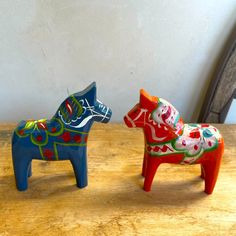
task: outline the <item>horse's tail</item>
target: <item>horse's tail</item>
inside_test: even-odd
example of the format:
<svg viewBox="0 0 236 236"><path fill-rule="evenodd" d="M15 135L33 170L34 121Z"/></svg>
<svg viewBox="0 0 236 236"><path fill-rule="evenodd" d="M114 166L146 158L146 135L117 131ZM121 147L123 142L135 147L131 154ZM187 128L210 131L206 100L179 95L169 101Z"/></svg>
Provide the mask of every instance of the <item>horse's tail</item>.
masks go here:
<svg viewBox="0 0 236 236"><path fill-rule="evenodd" d="M13 131L12 140L12 145L13 147L16 143L19 137L18 136L16 133L16 130Z"/></svg>

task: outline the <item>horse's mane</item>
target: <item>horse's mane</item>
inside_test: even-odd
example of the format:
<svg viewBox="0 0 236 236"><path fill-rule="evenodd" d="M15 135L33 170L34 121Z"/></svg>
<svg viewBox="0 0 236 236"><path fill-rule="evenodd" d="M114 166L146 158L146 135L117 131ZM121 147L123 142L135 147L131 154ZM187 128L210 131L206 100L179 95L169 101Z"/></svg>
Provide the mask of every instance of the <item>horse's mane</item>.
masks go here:
<svg viewBox="0 0 236 236"><path fill-rule="evenodd" d="M78 93L76 94L71 95L64 100L59 107L56 113L56 116L59 116L64 122L65 123L70 123L74 121L80 117L82 115L83 111L82 105L78 101L75 97L75 95L78 96Z"/></svg>
<svg viewBox="0 0 236 236"><path fill-rule="evenodd" d="M175 133L178 132L183 129L183 124L184 126L183 120L178 111L173 105L164 99L160 98L159 97L156 101L157 107L152 111L151 116L154 121L159 125L164 125L175 132Z"/></svg>

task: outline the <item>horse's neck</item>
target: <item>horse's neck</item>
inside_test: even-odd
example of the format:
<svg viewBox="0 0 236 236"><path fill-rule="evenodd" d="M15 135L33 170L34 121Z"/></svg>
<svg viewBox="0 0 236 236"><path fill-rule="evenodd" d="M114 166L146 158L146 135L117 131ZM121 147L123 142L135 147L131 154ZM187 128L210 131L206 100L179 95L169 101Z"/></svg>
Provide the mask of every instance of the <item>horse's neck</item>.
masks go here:
<svg viewBox="0 0 236 236"><path fill-rule="evenodd" d="M151 143L160 143L169 141L176 137L176 135L169 130L165 125L156 123L155 121L148 119L145 123L143 128L146 141L146 142Z"/></svg>
<svg viewBox="0 0 236 236"><path fill-rule="evenodd" d="M54 120L60 120L62 123L64 127L64 128L72 130L82 132L86 132L87 134L90 130L93 123L91 120L85 123L87 124L83 125L85 126L79 127L79 124L85 119L77 120L79 121L74 124L72 122L71 124L67 124L63 121L58 113L59 109L58 110L54 116L52 118L50 122L57 122Z"/></svg>

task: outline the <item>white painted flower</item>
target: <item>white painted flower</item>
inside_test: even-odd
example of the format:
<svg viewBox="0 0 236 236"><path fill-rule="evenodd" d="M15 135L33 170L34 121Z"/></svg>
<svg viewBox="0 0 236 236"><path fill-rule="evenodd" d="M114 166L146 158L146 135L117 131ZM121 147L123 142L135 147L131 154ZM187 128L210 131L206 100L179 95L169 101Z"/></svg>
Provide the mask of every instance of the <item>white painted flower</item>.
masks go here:
<svg viewBox="0 0 236 236"><path fill-rule="evenodd" d="M201 155L205 150L211 150L216 148L218 144L218 141L220 137L220 135L217 129L212 126L208 125L189 124L185 124L184 127L184 131L182 135L178 137L176 141L174 144L176 150L184 151L185 153L185 157L183 161L183 163L192 163L196 161Z"/></svg>

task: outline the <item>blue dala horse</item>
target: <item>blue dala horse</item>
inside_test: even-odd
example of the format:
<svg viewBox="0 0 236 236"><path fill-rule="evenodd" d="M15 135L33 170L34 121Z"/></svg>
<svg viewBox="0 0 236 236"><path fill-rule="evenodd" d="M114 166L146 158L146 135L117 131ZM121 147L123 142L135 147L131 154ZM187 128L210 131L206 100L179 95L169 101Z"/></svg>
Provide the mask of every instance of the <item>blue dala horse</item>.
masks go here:
<svg viewBox="0 0 236 236"><path fill-rule="evenodd" d="M31 165L32 159L46 160L50 161L63 160L70 160L73 167L76 179L77 185L80 188L87 186L87 140L90 129L94 121L106 123L111 119L112 111L96 98L96 84L94 82L84 90L70 96L61 104L53 118L49 120L44 119L38 120L21 121L13 133L12 142L12 155L16 184L18 190L22 191L27 189L28 185L28 177L32 176Z"/></svg>

